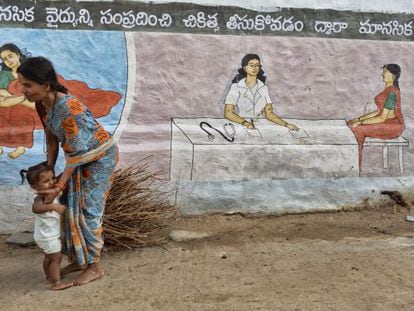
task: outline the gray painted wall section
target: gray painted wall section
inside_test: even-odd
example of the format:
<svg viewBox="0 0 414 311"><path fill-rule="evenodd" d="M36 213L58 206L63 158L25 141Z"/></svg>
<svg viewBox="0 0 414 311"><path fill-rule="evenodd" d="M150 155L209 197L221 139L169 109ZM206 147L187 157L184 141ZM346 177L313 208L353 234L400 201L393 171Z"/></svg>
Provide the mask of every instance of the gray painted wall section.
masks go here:
<svg viewBox="0 0 414 311"><path fill-rule="evenodd" d="M412 176L402 177L374 177L327 179L254 180L248 181L215 181L181 182L177 185L172 184L168 186L175 187L177 191L172 200L176 202L181 212L185 215L196 215L208 213L262 213L280 215L280 214L339 210L347 206L360 203L367 198L374 201L381 198L380 191L385 190L397 190L403 193L412 190L414 185L414 180ZM33 229L34 216L31 210L33 195L28 187L0 185L0 234L10 233ZM270 9L276 6L306 8L347 10L385 12L401 12L414 13L414 1L395 1L391 3L383 1L370 1L366 3L359 1L339 1L329 5L323 3L327 1L262 1L245 2L244 8L251 9L260 8L260 10ZM217 1L181 1L202 4L218 5ZM239 5L237 0L220 1L220 5ZM232 59L229 64L237 64ZM153 1L158 4L165 1ZM237 54L234 58L239 61ZM406 80L407 86L410 82Z"/></svg>
<svg viewBox="0 0 414 311"><path fill-rule="evenodd" d="M263 180L241 181L227 181L183 182L167 185L167 190L176 192L171 197L171 201L176 203L183 215L189 216L219 213L232 214L236 213L278 215L300 213L338 211L344 208L361 203L367 199L372 203L381 199L381 190L392 190L406 193L413 190L414 184L414 177L396 177L371 177L328 179L324 178L318 179ZM32 231L34 224L34 216L31 210L33 194L27 187L10 187L0 186L0 234L6 234L24 231Z"/></svg>
<svg viewBox="0 0 414 311"><path fill-rule="evenodd" d="M392 190L406 193L413 190L414 182L413 177L402 177L398 178L386 177L377 178L367 177L360 178L317 179L264 180L242 181L223 181L188 183L180 183L177 193L176 202L180 207L180 211L185 215L196 215L212 213L225 213L268 214L277 215L299 213L329 211L336 211L354 205L362 203L365 198L373 202L381 199L381 190Z"/></svg>
<svg viewBox="0 0 414 311"><path fill-rule="evenodd" d="M34 223L34 215L32 211L32 206L34 194L27 185L23 186L8 186L0 185L0 234L6 234L24 231L33 231Z"/></svg>

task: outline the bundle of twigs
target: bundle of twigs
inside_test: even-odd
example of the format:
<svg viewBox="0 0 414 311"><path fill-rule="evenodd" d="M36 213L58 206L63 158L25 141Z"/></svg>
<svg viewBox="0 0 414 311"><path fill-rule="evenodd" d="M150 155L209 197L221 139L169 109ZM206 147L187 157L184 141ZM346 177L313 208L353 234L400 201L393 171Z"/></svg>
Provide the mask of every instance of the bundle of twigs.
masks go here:
<svg viewBox="0 0 414 311"><path fill-rule="evenodd" d="M166 241L166 236L165 231L167 220L176 212L175 207L170 203L168 197L172 194L160 188L162 184L160 178L161 172L154 173L149 171L148 166L147 157L134 165L125 168L119 169L115 172L114 181L108 198L106 203L103 224L103 228L105 243L105 250L110 251L122 249L132 249L147 246L160 245Z"/></svg>

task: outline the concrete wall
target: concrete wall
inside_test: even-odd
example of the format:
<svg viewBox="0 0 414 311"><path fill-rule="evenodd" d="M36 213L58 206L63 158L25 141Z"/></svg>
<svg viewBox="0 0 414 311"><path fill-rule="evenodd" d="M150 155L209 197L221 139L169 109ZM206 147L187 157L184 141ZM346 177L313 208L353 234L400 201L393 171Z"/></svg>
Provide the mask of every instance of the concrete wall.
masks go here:
<svg viewBox="0 0 414 311"><path fill-rule="evenodd" d="M50 58L65 79L83 82L90 88L118 93L121 97L99 121L114 133L120 145L120 168L151 155L150 170L163 171L165 187L176 191L172 199L185 215L218 212L268 213L277 214L339 209L367 198L378 199L382 189L407 191L412 185L414 154L412 146L413 114L411 102L414 97L412 65L413 47L412 35L396 37L384 35L365 37L354 35L340 38L304 33L265 34L216 32L202 33L157 29L132 31L92 29L71 30L41 29L42 26L20 28L0 20L1 45L11 42L34 55L44 55ZM257 123L258 132L251 132L234 123L235 136L233 142L225 141L217 131L212 141L200 127L200 122L207 121L221 131L227 121L223 119L224 100L242 58L247 53L259 54L265 72L274 110L280 117L299 126L304 131L299 135L263 120ZM387 154L381 146L365 146L363 153L363 174L358 177L358 157L356 141L344 121L375 108L373 97L384 89L380 69L387 63L398 63L402 69L400 81L402 111L405 121L404 139L390 144ZM20 170L45 159L43 131L37 128L34 132L34 144L15 160L6 155L15 148L6 146L0 158L0 233L7 233L31 228L33 219L30 207L32 196L29 187L17 185ZM219 4L255 10L274 13L276 7L289 8L331 9L336 16L355 21L353 13L374 12L373 16L385 21L401 18L401 24L410 22L414 7L406 1L366 3L355 1L331 2L329 6L323 1L253 1L240 3L228 0ZM6 110L0 108L5 123L1 124L3 131L8 131ZM214 1L191 1L196 4L215 6ZM60 157L57 170L63 169L64 160ZM167 1L153 1L158 5ZM169 3L168 9L174 8L174 4ZM384 163L385 153L389 160Z"/></svg>

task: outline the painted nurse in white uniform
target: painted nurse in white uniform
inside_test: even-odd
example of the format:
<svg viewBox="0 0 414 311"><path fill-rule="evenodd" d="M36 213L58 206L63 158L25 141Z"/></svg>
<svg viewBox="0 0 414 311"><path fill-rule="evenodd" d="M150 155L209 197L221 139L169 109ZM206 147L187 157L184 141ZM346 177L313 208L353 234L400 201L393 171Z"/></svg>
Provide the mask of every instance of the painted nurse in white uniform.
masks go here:
<svg viewBox="0 0 414 311"><path fill-rule="evenodd" d="M224 117L233 122L238 123L248 128L254 128L254 120L264 116L268 120L278 125L286 127L291 130L298 130L297 126L287 122L282 119L273 112L272 102L270 98L268 88L265 84L266 79L264 72L261 68L260 59L258 55L254 54L248 54L242 58L241 64L242 68L238 69L239 73L233 78L231 87L226 97L224 112Z"/></svg>

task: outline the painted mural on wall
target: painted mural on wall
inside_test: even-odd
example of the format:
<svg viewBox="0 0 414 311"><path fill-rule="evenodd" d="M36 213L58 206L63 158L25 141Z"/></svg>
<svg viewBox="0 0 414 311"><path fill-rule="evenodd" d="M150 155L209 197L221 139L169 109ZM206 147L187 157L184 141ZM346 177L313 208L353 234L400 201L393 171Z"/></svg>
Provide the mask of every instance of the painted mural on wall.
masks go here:
<svg viewBox="0 0 414 311"><path fill-rule="evenodd" d="M206 6L189 3L149 3L133 1L116 1L108 3L104 1L82 1L78 4L71 1L44 1L38 2L30 0L5 0L0 7L0 22L9 27L17 27L59 29L114 30L123 31L154 31L161 32L246 35L309 36L313 37L400 40L412 40L413 34L413 14L389 14L376 12L340 11L324 9L315 10L311 9L275 7L264 12L245 9L239 7L218 5Z"/></svg>
<svg viewBox="0 0 414 311"><path fill-rule="evenodd" d="M376 110L364 114L347 122L348 125L354 134L358 143L359 170L362 174L362 153L365 141L367 137L377 138L383 140L396 138L400 137L404 130L404 119L401 110L401 98L399 84L399 78L402 70L398 64L385 64L382 69L382 79L385 84L384 89L382 92L375 96L374 100L377 107Z"/></svg>
<svg viewBox="0 0 414 311"><path fill-rule="evenodd" d="M260 61L260 57L256 54L246 54L243 58L237 75L233 78L231 86L225 100L224 117L231 121L242 125L249 129L256 129L255 122L260 118L264 117L271 122L286 127L290 130L298 130L297 126L283 120L274 113L272 103L267 85L265 85L266 77Z"/></svg>
<svg viewBox="0 0 414 311"><path fill-rule="evenodd" d="M363 175L363 149L367 138L371 138L366 145L376 145L384 148L383 164L388 165L388 146L398 146L398 163L400 167L400 173L403 173L402 147L408 145L408 139L400 137L404 130L404 121L401 110L401 99L399 86L400 66L396 64L387 64L382 67L382 80L385 84L384 90L375 97L376 109L350 120L345 115L337 119L283 119L275 113L259 55L255 54L247 54L242 58L241 67L231 82L224 100L224 119L182 118L172 118L172 135L170 173L170 180L177 181L242 180L269 178L274 179L320 177L346 177ZM199 123L202 131L195 126ZM207 135L201 136L203 130Z"/></svg>
<svg viewBox="0 0 414 311"><path fill-rule="evenodd" d="M414 104L414 73L412 69L414 48L414 14L295 8L261 8L257 11L233 6L206 6L189 3L149 3L132 1L96 2L6 0L0 6L0 64L0 193L0 210L10 202L24 210L32 198L26 187L20 185L19 171L45 159L44 133L33 113L33 104L24 100L15 84L13 70L25 56L45 56L53 61L63 84L74 82L71 92L80 87L79 96L104 94L103 105L95 105L81 98L102 115L98 120L115 135L120 151L120 166L127 166L143 159L149 159L149 170L163 173L164 181L176 189L174 200L190 214L213 210L210 203L217 202L229 212L250 211L280 207L284 213L300 209L315 195L311 208L318 211L322 203L336 207L343 191L346 205L350 196L357 201L369 196L389 181L404 184L414 173ZM12 110L18 108L25 111L22 118ZM61 157L56 173L63 169ZM347 188L359 190L349 194Z"/></svg>
<svg viewBox="0 0 414 311"><path fill-rule="evenodd" d="M162 169L170 181L243 181L255 179L330 178L413 174L413 152L409 143L411 132L410 105L405 104L414 96L409 86L414 79L410 71L412 47L412 17L372 13L318 11L316 15L309 10L282 10L268 14L230 7L214 7L192 6L185 14L179 9L187 5L138 5L130 10L113 2L100 9L89 3L82 7L48 3L24 9L32 16L39 16L36 22L26 21L28 25L44 29L0 29L2 36L0 46L8 44L2 53L3 69L0 73L0 112L25 109L24 118L20 118L18 113L3 113L0 120L6 130L0 132L2 151L0 164L7 168L7 176L13 175L15 165L26 167L43 159L43 132L35 116L31 116L33 104L24 100L13 85L13 71L7 57L17 66L26 55L45 55L56 64L62 82L72 93L93 98L81 98L106 127L114 131L119 124L125 104L127 88L135 93L126 126L119 138L122 165L152 155L154 170ZM137 79L127 81L127 67L133 63L137 65L133 74ZM396 71L384 65L398 63L401 72ZM383 87L388 78L394 81L392 86ZM401 74L401 89L394 84ZM383 81L376 72L384 69ZM134 46L126 47L125 38ZM69 17L77 17L71 24ZM2 21L14 25L12 20Z"/></svg>
<svg viewBox="0 0 414 311"><path fill-rule="evenodd" d="M94 32L55 32L44 30L34 30L0 29L0 57L1 61L0 82L0 164L2 172L0 179L0 184L13 183L19 178L17 172L26 166L43 161L45 157L43 128L40 120L36 112L34 103L28 101L21 92L21 88L17 80L17 69L26 58L32 56L45 56L52 60L57 69L59 82L68 89L71 94L84 102L90 111L113 133L119 124L124 105L127 81L126 54L125 40L122 33ZM113 49L107 49L108 43Z"/></svg>

